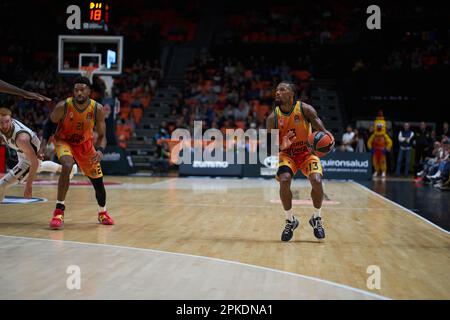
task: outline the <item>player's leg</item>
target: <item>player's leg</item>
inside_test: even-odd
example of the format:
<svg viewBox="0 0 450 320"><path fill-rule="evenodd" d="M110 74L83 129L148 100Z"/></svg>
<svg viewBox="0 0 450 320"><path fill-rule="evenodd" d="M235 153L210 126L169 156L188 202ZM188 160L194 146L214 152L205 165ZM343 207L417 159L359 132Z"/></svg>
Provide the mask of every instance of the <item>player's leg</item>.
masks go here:
<svg viewBox="0 0 450 320"><path fill-rule="evenodd" d="M310 155L304 161L301 167L302 169L302 173L307 177L310 182L312 188L311 191L311 197L313 202L314 212L312 217L310 218L309 223L313 228L314 234L316 238L321 239L325 238L325 233L322 222L321 213L321 209L324 196L322 181L322 174L323 170L321 164L320 159L314 155Z"/></svg>
<svg viewBox="0 0 450 320"><path fill-rule="evenodd" d="M58 186L56 206L55 210L54 210L52 219L50 223L50 229L59 229L63 228L64 224L65 198L69 187L70 181L70 175L73 166L75 162L73 155L72 148L69 144L63 141L57 141L55 144L55 149L61 165L61 172L58 181Z"/></svg>
<svg viewBox="0 0 450 320"><path fill-rule="evenodd" d="M58 182L58 189L57 200L60 202L64 202L69 187L70 181L70 175L72 170L75 163L74 157L66 155L62 156L59 160L61 164L61 170Z"/></svg>
<svg viewBox="0 0 450 320"><path fill-rule="evenodd" d="M3 201L6 194L6 192L7 188L16 182L11 179L11 177L7 178L7 176L9 173L6 175L1 179L0 180L0 203Z"/></svg>
<svg viewBox="0 0 450 320"><path fill-rule="evenodd" d="M283 166L278 169L277 175L279 180L280 186L279 194L283 207L286 212L290 212L292 208L292 197L293 197L291 189L291 183L293 174L291 169L287 166ZM292 215L290 214L285 218L291 220L292 220Z"/></svg>
<svg viewBox="0 0 450 320"><path fill-rule="evenodd" d="M322 178L321 174L317 173L313 173L308 176L312 188L311 192L311 196L313 203L314 211L313 215L310 219L309 222L313 229L314 235L317 239L321 239L325 238L325 232L322 221L321 213L321 209L324 195L322 182Z"/></svg>
<svg viewBox="0 0 450 320"><path fill-rule="evenodd" d="M94 188L97 201L98 205L98 220L101 224L106 225L113 225L114 223L113 219L109 215L106 208L106 192L103 180L103 175L100 163L99 162L93 163L91 160L96 152L91 142L87 142L83 147L79 147L81 151L77 150L74 150L74 155L77 162L80 168L84 173L90 180Z"/></svg>
<svg viewBox="0 0 450 320"><path fill-rule="evenodd" d="M97 178L93 178L89 177L90 180L95 190L95 194L98 205L98 222L104 225L113 225L114 223L113 219L110 217L107 211L106 206L106 192L103 180L103 176Z"/></svg>
<svg viewBox="0 0 450 320"><path fill-rule="evenodd" d="M5 196L6 190L11 186L17 183L23 183L26 179L28 177L30 165L28 161L25 157L18 153L18 161L17 165L0 180L0 202L2 202Z"/></svg>
<svg viewBox="0 0 450 320"><path fill-rule="evenodd" d="M280 186L280 190L279 192L281 201L284 209L286 224L281 236L281 241L289 241L293 235L293 231L299 226L299 221L295 217L293 213L292 206L292 199L291 182L294 175L297 170L294 161L289 157L280 155L280 160L276 178L279 182Z"/></svg>
<svg viewBox="0 0 450 320"><path fill-rule="evenodd" d="M21 161L20 158L18 164L1 179L0 180L0 203L2 202L6 194L7 189L11 186L17 183L27 175L29 170L29 166L27 162Z"/></svg>
<svg viewBox="0 0 450 320"><path fill-rule="evenodd" d="M58 173L61 172L61 165L52 161L42 161L40 164L38 171L39 173L42 172Z"/></svg>
<svg viewBox="0 0 450 320"><path fill-rule="evenodd" d="M38 170L38 172L46 172L57 173L61 173L62 169L62 165L54 162L52 161L42 161ZM71 180L78 170L77 171L77 166L78 165L74 164L71 171L69 178Z"/></svg>

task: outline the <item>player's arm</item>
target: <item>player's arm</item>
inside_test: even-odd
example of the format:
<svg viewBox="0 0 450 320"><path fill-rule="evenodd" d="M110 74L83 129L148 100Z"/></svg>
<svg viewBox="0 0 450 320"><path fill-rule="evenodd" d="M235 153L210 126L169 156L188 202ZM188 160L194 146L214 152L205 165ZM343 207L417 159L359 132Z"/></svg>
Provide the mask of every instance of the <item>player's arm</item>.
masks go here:
<svg viewBox="0 0 450 320"><path fill-rule="evenodd" d="M274 112L271 112L267 118L266 120L267 138L267 143L269 154L272 154L272 145L272 139L271 130L275 129L275 117Z"/></svg>
<svg viewBox="0 0 450 320"><path fill-rule="evenodd" d="M96 130L98 135L96 149L97 150L95 155L92 160L96 162L100 161L103 157L103 153L107 143L106 138L106 127L105 118L103 110L103 106L101 104L97 104L96 119Z"/></svg>
<svg viewBox="0 0 450 320"><path fill-rule="evenodd" d="M43 132L43 136L39 152L38 153L38 157L42 160L44 157L45 149L51 137L55 132L57 127L57 123L63 119L65 111L65 101L61 101L57 103L57 104L44 124Z"/></svg>
<svg viewBox="0 0 450 320"><path fill-rule="evenodd" d="M325 128L323 123L320 118L319 118L315 109L311 106L305 103L302 103L303 111L306 118L311 124L313 128L319 131L329 132L325 129Z"/></svg>
<svg viewBox="0 0 450 320"><path fill-rule="evenodd" d="M3 93L11 94L20 96L27 99L32 99L42 101L51 101L51 99L40 94L24 90L19 88L4 81L0 80L0 92Z"/></svg>
<svg viewBox="0 0 450 320"><path fill-rule="evenodd" d="M334 139L333 135L325 128L323 123L321 119L319 118L315 109L311 106L305 103L303 103L303 111L306 118L311 124L313 128L319 131L327 132L331 137L333 137L333 142L334 144Z"/></svg>
<svg viewBox="0 0 450 320"><path fill-rule="evenodd" d="M38 158L31 144L31 136L27 133L20 133L16 138L16 144L24 153L26 157L30 164L29 173L28 179L27 179L25 187L24 196L26 198L31 198L32 194L32 185L37 171L39 166Z"/></svg>
<svg viewBox="0 0 450 320"><path fill-rule="evenodd" d="M267 117L266 124L266 125L268 133L270 133L271 130L275 128L275 119L274 112L273 112Z"/></svg>

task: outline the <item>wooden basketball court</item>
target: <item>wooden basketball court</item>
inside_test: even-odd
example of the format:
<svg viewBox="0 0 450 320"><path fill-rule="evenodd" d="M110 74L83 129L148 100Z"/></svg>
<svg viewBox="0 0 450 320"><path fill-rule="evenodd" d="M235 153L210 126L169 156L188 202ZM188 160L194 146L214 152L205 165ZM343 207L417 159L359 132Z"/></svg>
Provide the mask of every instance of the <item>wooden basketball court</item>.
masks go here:
<svg viewBox="0 0 450 320"><path fill-rule="evenodd" d="M0 204L0 299L266 299L450 299L450 234L354 182L324 181L326 198L322 212L326 234L325 242L315 240L308 220L312 213L307 180L298 180L293 183L296 216L300 217L300 227L295 231L293 240L287 243L279 241L284 222L276 180L247 179L107 177L107 206L116 223L113 227L96 224L97 208L93 190L89 185L71 185L66 201L65 230L53 231L48 228L56 197L56 177L34 187L34 196L44 198L49 201L29 204ZM81 289L68 290L68 266L77 266L81 271ZM380 289L368 287L370 266L380 267ZM10 189L8 195L21 196L24 189L20 186ZM73 182L80 184L86 178L78 177ZM40 176L44 181L52 178Z"/></svg>

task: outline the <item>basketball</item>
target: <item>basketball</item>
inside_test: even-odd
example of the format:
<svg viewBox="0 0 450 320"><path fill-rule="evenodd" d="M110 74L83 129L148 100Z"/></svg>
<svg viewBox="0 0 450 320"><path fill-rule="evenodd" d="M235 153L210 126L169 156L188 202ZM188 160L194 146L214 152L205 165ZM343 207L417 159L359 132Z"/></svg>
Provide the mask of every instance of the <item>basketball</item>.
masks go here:
<svg viewBox="0 0 450 320"><path fill-rule="evenodd" d="M315 131L308 136L308 141L307 143L309 148L311 152L312 153L319 157L322 157L329 153L333 148L334 146L334 138L330 133L321 131Z"/></svg>

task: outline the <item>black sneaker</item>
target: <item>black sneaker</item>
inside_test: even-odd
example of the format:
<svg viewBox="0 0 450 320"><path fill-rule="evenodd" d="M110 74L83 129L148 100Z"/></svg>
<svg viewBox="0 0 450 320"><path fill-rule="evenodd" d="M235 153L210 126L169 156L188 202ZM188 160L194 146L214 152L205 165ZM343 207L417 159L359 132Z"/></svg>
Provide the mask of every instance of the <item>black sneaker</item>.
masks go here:
<svg viewBox="0 0 450 320"><path fill-rule="evenodd" d="M294 217L293 216L293 221L287 220L286 219L286 224L285 228L282 233L281 237L281 241L287 242L287 241L291 240L292 236L293 236L293 232L299 225L299 221Z"/></svg>
<svg viewBox="0 0 450 320"><path fill-rule="evenodd" d="M325 237L325 233L321 219L321 217L314 218L314 216L313 215L309 221L309 224L313 227L314 235L317 239L324 239Z"/></svg>

